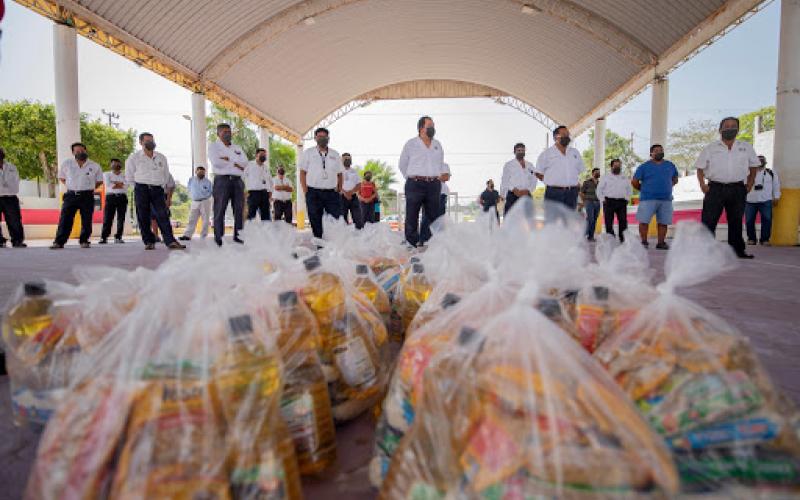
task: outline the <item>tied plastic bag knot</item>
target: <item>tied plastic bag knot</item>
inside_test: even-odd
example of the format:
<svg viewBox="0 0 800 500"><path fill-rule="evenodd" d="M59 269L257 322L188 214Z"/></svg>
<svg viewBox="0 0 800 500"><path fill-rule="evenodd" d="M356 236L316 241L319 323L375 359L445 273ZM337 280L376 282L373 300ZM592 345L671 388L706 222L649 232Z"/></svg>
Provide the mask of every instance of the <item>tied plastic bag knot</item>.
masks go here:
<svg viewBox="0 0 800 500"><path fill-rule="evenodd" d="M664 265L666 278L664 283L668 288L687 287L701 283L737 267L737 262L730 246L716 240L712 234L702 224L695 222L680 222L676 228L674 239Z"/></svg>
<svg viewBox="0 0 800 500"><path fill-rule="evenodd" d="M675 293L675 285L667 281L665 281L656 286L656 290L659 294L666 295L670 295Z"/></svg>

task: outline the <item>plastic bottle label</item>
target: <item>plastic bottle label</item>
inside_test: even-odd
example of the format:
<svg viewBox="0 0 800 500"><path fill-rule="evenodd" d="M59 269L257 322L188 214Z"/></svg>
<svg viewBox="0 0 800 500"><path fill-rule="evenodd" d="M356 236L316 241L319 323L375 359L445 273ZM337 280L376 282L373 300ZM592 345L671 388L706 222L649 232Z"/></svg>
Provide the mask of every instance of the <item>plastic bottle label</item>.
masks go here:
<svg viewBox="0 0 800 500"><path fill-rule="evenodd" d="M374 384L376 380L376 371L363 339L359 337L355 337L348 340L334 349L334 353L337 365L344 381L348 385L352 387L357 387L368 386Z"/></svg>
<svg viewBox="0 0 800 500"><path fill-rule="evenodd" d="M310 393L306 392L300 395L285 396L281 408L281 413L293 439L297 452L312 452L316 450L319 445L316 433L315 418L313 397Z"/></svg>

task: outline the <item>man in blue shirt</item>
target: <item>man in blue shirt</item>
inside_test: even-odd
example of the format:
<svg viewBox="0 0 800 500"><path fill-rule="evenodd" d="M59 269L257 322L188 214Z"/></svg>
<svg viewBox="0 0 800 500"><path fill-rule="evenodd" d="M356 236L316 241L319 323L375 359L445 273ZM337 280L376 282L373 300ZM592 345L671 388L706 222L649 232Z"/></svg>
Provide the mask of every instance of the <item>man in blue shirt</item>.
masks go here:
<svg viewBox="0 0 800 500"><path fill-rule="evenodd" d="M658 227L658 242L655 248L665 250L669 248L665 240L668 226L672 221L673 216L672 195L673 186L678 183L678 170L672 162L664 160L664 151L662 146L658 144L653 144L650 149L651 160L646 162L638 167L631 182L632 186L640 192L640 200L637 212L637 217L642 245L648 248L648 225L655 214Z"/></svg>
<svg viewBox="0 0 800 500"><path fill-rule="evenodd" d="M197 225L198 218L202 217L201 238L207 238L210 222L210 216L212 208L212 200L213 186L210 180L206 179L206 169L202 166L196 167L196 176L191 178L188 183L188 189L191 200L190 214L185 234L178 239L185 241L191 240Z"/></svg>

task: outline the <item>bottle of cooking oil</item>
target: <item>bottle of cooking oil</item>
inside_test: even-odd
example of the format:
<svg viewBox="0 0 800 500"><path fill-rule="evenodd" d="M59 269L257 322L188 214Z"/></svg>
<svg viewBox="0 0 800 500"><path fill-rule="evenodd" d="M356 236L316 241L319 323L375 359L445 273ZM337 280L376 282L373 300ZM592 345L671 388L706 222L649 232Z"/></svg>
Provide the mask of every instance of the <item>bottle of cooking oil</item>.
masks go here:
<svg viewBox="0 0 800 500"><path fill-rule="evenodd" d="M335 380L335 373L331 342L333 322L343 317L345 309L345 289L339 277L334 274L321 270L321 262L318 256L310 256L303 261L306 270L309 274L307 286L303 290L302 294L305 302L311 310L317 322L320 336L322 340L321 359L322 365L328 382Z"/></svg>
<svg viewBox="0 0 800 500"><path fill-rule="evenodd" d="M354 283L355 288L363 294L367 298L384 320L384 322L388 324L391 308L390 302L388 296L382 288L373 280L369 274L369 267L363 263L356 266L356 279Z"/></svg>
<svg viewBox="0 0 800 500"><path fill-rule="evenodd" d="M336 462L336 449L335 432L327 383L324 376L318 354L318 350L321 344L313 316L299 300L296 292L288 291L279 295L279 311L278 315L279 329L277 341L284 364L284 387L281 403L281 412L292 436L301 474L305 475L317 474Z"/></svg>
<svg viewBox="0 0 800 500"><path fill-rule="evenodd" d="M6 326L3 330L4 345L26 365L35 367L50 351L63 334L63 330L52 328L53 318L51 313L52 301L48 295L46 283L38 281L24 283L24 293L19 303L12 307L7 315Z"/></svg>
<svg viewBox="0 0 800 500"><path fill-rule="evenodd" d="M350 420L371 406L379 396L382 389L385 370L381 365L381 353L376 346L369 323L354 313L347 313L341 320L337 320L333 326L332 350L337 371L337 380L331 386L331 396L334 419L338 421Z"/></svg>
<svg viewBox="0 0 800 500"><path fill-rule="evenodd" d="M414 263L411 267L411 273L405 281L401 290L399 299L398 310L401 321L401 331L405 333L421 305L427 300L433 288L424 273L424 265L421 263Z"/></svg>

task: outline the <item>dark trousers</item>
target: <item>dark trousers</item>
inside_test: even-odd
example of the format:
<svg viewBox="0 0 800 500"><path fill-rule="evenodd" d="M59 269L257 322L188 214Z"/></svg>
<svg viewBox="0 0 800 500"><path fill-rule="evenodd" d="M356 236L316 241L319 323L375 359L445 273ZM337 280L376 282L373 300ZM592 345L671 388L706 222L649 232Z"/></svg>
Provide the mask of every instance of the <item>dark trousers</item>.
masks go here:
<svg viewBox="0 0 800 500"><path fill-rule="evenodd" d="M761 243L769 242L771 236L772 214L772 201L754 203L747 202L745 208L746 230L749 241L758 241ZM761 218L761 222L760 241L756 237L756 229L755 225L756 219L756 214L760 214Z"/></svg>
<svg viewBox="0 0 800 500"><path fill-rule="evenodd" d="M430 226L432 221L427 215L427 211L423 209L420 232L420 241L423 243L427 242L432 236L430 229ZM434 220L446 213L447 194L440 194L438 205L438 210L435 212L436 216L432 219Z"/></svg>
<svg viewBox="0 0 800 500"><path fill-rule="evenodd" d="M309 187L306 196L306 204L310 223L314 237L321 238L323 234L323 226L322 224L323 214L326 213L337 219L341 216L341 209L342 207L340 194L333 189L327 190L313 188Z"/></svg>
<svg viewBox="0 0 800 500"><path fill-rule="evenodd" d="M104 216L101 234L101 239L107 239L111 233L111 228L115 218L117 224L115 236L116 239L121 239L124 231L125 214L128 206L128 199L126 194L120 193L118 194L107 194L105 201Z"/></svg>
<svg viewBox="0 0 800 500"><path fill-rule="evenodd" d="M341 196L342 210L342 214L345 220L348 224L352 221L355 225L357 229L361 229L366 221L363 217L361 203L355 193L349 200L343 195Z"/></svg>
<svg viewBox="0 0 800 500"><path fill-rule="evenodd" d="M244 183L241 177L229 175L216 175L213 182L213 203L214 233L215 241L220 245L225 232L225 213L230 202L232 204L234 219L234 238L238 239L239 233L243 226L244 204Z"/></svg>
<svg viewBox="0 0 800 500"><path fill-rule="evenodd" d="M86 191L69 191L64 194L62 202L62 206L55 241L58 245L64 245L68 240L72 230L76 213L80 211L81 221L81 231L79 237L81 243L88 242L92 231L92 215L94 207L94 194L92 190Z"/></svg>
<svg viewBox="0 0 800 500"><path fill-rule="evenodd" d="M367 223L376 223L375 201L367 203L359 201L360 207L359 207L361 214L362 226Z"/></svg>
<svg viewBox="0 0 800 500"><path fill-rule="evenodd" d="M512 192L514 191L508 191L506 194L506 198L504 208L504 217L506 216L514 205L520 198Z"/></svg>
<svg viewBox="0 0 800 500"><path fill-rule="evenodd" d="M12 245L18 245L24 242L24 232L21 220L21 213L19 199L15 194L8 196L0 196L0 214L5 221L8 228L10 238ZM6 241L0 230L0 243L5 243Z"/></svg>
<svg viewBox="0 0 800 500"><path fill-rule="evenodd" d="M570 211L574 211L577 205L578 191L577 186L564 189L559 187L547 186L545 192L544 199L550 202L545 204L545 216L547 221L551 221L563 220L563 208L559 208L558 204L566 206Z"/></svg>
<svg viewBox="0 0 800 500"><path fill-rule="evenodd" d="M745 244L742 233L742 221L747 193L745 183L722 184L715 182L709 182L709 191L704 197L701 220L704 225L715 235L717 224L724 209L726 214L728 227L728 243L738 255L745 252Z"/></svg>
<svg viewBox="0 0 800 500"><path fill-rule="evenodd" d="M586 223L585 236L589 239L594 239L594 235L596 228L597 220L599 216L600 208L600 201L589 200L585 202L586 216Z"/></svg>
<svg viewBox="0 0 800 500"><path fill-rule="evenodd" d="M276 221L285 220L285 222L291 224L293 215L292 214L292 200L276 200L273 202L274 210L275 214L274 215Z"/></svg>
<svg viewBox="0 0 800 500"><path fill-rule="evenodd" d="M616 216L618 223L620 241L624 241L624 233L627 229L627 200L625 199L606 198L603 206L604 220L607 234L615 235L613 226L614 222L614 217Z"/></svg>
<svg viewBox="0 0 800 500"><path fill-rule="evenodd" d="M151 227L151 220L153 216L161 233L164 244L169 245L176 241L174 237L168 214L168 210L166 204L164 189L160 186L136 183L134 189L134 198L140 234L145 245L151 244L155 244L156 238Z"/></svg>
<svg viewBox="0 0 800 500"><path fill-rule="evenodd" d="M248 192L247 202L248 210L247 219L252 221L256 216L257 212L260 212L260 219L263 221L271 220L270 211L269 191L265 190L254 190Z"/></svg>

